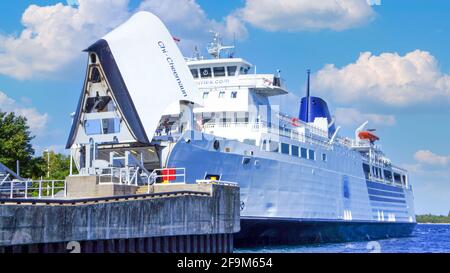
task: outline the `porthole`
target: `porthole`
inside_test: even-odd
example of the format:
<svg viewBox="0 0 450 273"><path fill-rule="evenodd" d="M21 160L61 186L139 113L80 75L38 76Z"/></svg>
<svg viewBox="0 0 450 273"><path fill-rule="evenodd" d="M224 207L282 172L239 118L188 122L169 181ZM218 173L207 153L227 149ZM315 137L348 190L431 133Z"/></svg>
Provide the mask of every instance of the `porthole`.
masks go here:
<svg viewBox="0 0 450 273"><path fill-rule="evenodd" d="M217 140L215 140L213 146L215 150L219 150L220 146L220 142Z"/></svg>

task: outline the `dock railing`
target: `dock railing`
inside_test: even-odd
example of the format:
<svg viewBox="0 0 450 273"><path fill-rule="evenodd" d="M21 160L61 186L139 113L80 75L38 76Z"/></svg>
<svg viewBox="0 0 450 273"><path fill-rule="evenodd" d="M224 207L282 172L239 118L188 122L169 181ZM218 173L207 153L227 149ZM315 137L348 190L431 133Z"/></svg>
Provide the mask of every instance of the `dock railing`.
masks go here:
<svg viewBox="0 0 450 273"><path fill-rule="evenodd" d="M149 183L152 184L159 182L165 183L176 184L185 184L186 182L186 169L184 168L163 168L159 169L154 169L150 175L150 179Z"/></svg>
<svg viewBox="0 0 450 273"><path fill-rule="evenodd" d="M67 197L66 180L30 180L24 181L12 180L3 182L0 188L0 197L13 199L17 198L34 199L52 198L59 197Z"/></svg>
<svg viewBox="0 0 450 273"><path fill-rule="evenodd" d="M147 183L148 188L147 189L147 190L149 194L151 190L151 186L155 184L155 183L166 184L186 184L186 169L184 168L162 168L160 169L154 169L150 175L149 175Z"/></svg>
<svg viewBox="0 0 450 273"><path fill-rule="evenodd" d="M146 170L139 167L106 167L102 168L94 168L92 173L99 176L99 184L113 184L128 185L132 185L136 186L148 183L150 179L150 173Z"/></svg>

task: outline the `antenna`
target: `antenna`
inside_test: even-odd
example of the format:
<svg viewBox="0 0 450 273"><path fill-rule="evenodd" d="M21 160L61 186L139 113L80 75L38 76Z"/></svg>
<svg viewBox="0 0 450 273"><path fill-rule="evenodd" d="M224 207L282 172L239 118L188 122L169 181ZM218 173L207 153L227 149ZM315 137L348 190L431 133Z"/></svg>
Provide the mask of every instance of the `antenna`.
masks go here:
<svg viewBox="0 0 450 273"><path fill-rule="evenodd" d="M216 59L220 59L222 50L233 49L236 47L232 46L224 46L222 43L220 34L218 32L210 31L210 32L214 34L213 39L213 40L207 48L208 53Z"/></svg>
<svg viewBox="0 0 450 273"><path fill-rule="evenodd" d="M194 47L193 59L196 60L200 60L200 53L197 46Z"/></svg>
<svg viewBox="0 0 450 273"><path fill-rule="evenodd" d="M306 98L307 102L306 103L306 122L309 122L310 100L310 74L311 72L309 68L307 71L307 83Z"/></svg>
<svg viewBox="0 0 450 273"><path fill-rule="evenodd" d="M233 36L233 51L231 55L231 58L235 58L233 57L235 56L237 51L236 48L237 48L236 45L236 34L234 31Z"/></svg>

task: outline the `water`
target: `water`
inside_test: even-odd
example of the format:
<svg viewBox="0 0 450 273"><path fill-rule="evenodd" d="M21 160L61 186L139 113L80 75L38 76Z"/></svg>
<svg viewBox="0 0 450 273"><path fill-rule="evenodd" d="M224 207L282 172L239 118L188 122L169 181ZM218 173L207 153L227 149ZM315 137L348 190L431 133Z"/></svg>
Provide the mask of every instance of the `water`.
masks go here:
<svg viewBox="0 0 450 273"><path fill-rule="evenodd" d="M366 242L354 242L338 243L320 244L293 246L281 246L247 249L235 249L235 253L367 253L371 252L392 253L437 253L450 252L450 224L418 224L413 232L412 236L404 238L397 238Z"/></svg>

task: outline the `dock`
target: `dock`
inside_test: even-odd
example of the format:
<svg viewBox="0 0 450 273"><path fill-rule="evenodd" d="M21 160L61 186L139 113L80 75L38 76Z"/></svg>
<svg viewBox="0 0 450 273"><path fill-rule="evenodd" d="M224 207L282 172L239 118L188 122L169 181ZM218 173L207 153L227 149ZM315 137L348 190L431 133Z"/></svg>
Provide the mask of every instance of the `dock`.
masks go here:
<svg viewBox="0 0 450 273"><path fill-rule="evenodd" d="M141 187L99 183L99 176L68 176L65 198L0 198L0 253L68 253L73 252L92 253L233 253L233 234L240 230L239 188L236 184L224 183L217 181L201 181L191 184L158 184ZM89 190L81 193L85 196L80 198L80 187Z"/></svg>

